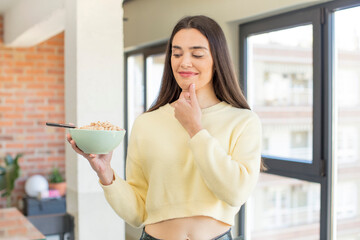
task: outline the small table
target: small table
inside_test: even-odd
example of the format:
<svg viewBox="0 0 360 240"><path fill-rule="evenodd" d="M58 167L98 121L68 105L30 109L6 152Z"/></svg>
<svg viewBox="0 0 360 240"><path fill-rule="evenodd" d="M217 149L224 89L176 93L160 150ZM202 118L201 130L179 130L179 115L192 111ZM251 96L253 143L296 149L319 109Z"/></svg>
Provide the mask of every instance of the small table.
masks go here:
<svg viewBox="0 0 360 240"><path fill-rule="evenodd" d="M17 208L4 208L0 210L0 239L5 240L46 240L45 236L36 228L33 225Z"/></svg>

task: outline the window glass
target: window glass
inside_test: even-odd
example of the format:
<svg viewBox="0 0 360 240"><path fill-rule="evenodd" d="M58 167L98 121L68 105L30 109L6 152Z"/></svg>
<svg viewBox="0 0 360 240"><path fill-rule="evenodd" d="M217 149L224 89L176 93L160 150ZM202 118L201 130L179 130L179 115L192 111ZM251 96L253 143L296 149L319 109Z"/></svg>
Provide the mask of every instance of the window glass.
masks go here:
<svg viewBox="0 0 360 240"><path fill-rule="evenodd" d="M130 132L132 128L133 123L137 116L144 112L144 63L142 54L138 54L136 55L132 55L127 58L127 104L128 114L127 118L128 137L130 136Z"/></svg>
<svg viewBox="0 0 360 240"><path fill-rule="evenodd" d="M335 195L335 199L336 221L337 225L336 232L336 239L341 240L353 240L360 239L360 180L359 176L360 166L360 25L353 19L359 19L360 13L360 7L356 7L335 12L334 17L334 34L335 40L334 53L334 78L333 82L334 88L334 140L334 160L336 172Z"/></svg>
<svg viewBox="0 0 360 240"><path fill-rule="evenodd" d="M312 130L313 120L313 51L312 47L313 41L312 25L305 25L251 36L247 38L248 53L247 84L247 98L253 110L260 116L263 126L263 142L265 145L262 154L288 160L308 163L312 163L312 147L313 137Z"/></svg>
<svg viewBox="0 0 360 240"><path fill-rule="evenodd" d="M162 78L164 66L165 59L165 55L166 54L162 53L160 54L152 55L146 58L146 73L147 79L146 77L147 82L146 87L147 85L147 109L153 104L157 97L159 93Z"/></svg>
<svg viewBox="0 0 360 240"><path fill-rule="evenodd" d="M320 184L303 181L292 178L287 178L269 174L262 173L254 192L247 203L247 221L250 225L250 240L257 240L269 239L276 240L290 239L295 240L314 240L320 238Z"/></svg>
<svg viewBox="0 0 360 240"><path fill-rule="evenodd" d="M158 95L161 83L164 65L165 55L165 45L158 47L154 50L154 47L146 48L137 51L137 53L131 54L131 52L127 58L127 94L128 124L128 132L127 136L129 137L135 119L152 105ZM141 235L141 229L133 227L126 223L125 224L126 239L139 239ZM149 52L154 53L149 56ZM146 107L145 104L145 95L146 97ZM154 54L156 50L159 53Z"/></svg>

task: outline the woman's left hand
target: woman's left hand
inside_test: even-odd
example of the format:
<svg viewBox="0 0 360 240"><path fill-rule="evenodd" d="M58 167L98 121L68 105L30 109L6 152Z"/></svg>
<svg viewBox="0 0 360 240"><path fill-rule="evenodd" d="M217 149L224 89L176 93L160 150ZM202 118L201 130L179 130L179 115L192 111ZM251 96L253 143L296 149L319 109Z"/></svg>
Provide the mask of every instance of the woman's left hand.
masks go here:
<svg viewBox="0 0 360 240"><path fill-rule="evenodd" d="M175 111L175 116L189 134L191 138L198 132L202 129L201 118L202 114L201 109L197 100L195 89L195 84L191 84L188 92L184 91L181 93L179 99L174 103Z"/></svg>

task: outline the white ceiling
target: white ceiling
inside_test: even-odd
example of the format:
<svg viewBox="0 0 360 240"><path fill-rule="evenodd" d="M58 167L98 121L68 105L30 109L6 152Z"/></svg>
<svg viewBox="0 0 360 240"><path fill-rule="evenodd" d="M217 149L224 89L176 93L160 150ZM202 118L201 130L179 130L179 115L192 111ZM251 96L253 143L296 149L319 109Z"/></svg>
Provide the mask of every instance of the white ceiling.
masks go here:
<svg viewBox="0 0 360 240"><path fill-rule="evenodd" d="M1 15L12 6L16 4L19 0L0 0L0 15ZM132 0L123 0L123 4L126 4L124 3L128 2Z"/></svg>
<svg viewBox="0 0 360 240"><path fill-rule="evenodd" d="M0 0L0 15L1 15L13 5L17 3L19 1L17 0Z"/></svg>

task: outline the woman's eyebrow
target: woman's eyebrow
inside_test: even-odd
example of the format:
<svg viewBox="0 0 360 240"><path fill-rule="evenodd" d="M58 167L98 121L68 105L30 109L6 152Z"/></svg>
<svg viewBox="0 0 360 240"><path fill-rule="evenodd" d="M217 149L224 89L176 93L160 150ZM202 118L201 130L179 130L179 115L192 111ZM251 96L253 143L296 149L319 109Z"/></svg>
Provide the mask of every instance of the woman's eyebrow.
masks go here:
<svg viewBox="0 0 360 240"><path fill-rule="evenodd" d="M194 46L189 48L190 49L197 49L208 50L206 47L202 46Z"/></svg>
<svg viewBox="0 0 360 240"><path fill-rule="evenodd" d="M193 46L188 49L199 49L208 50L206 47L202 46ZM182 50L183 49L179 46L175 45L171 47L174 49L178 49Z"/></svg>

